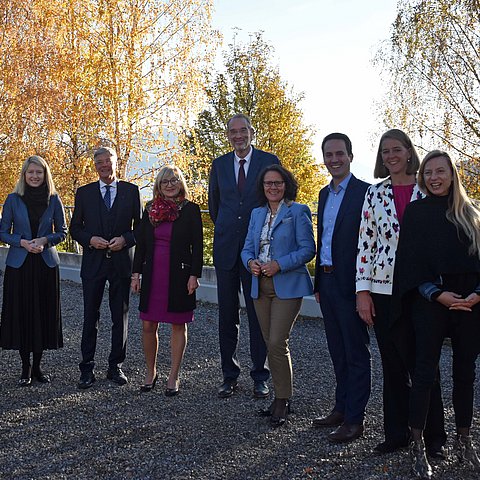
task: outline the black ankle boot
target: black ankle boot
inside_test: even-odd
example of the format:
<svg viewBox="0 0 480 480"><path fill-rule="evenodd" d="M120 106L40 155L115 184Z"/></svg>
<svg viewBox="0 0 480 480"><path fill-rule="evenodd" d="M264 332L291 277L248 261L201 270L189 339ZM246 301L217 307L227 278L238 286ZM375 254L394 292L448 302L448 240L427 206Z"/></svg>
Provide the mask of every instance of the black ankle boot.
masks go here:
<svg viewBox="0 0 480 480"><path fill-rule="evenodd" d="M425 479L430 479L432 476L432 470L426 456L425 445L423 439L418 440L413 440L410 445L410 453L412 466L411 467L412 472L416 478Z"/></svg>
<svg viewBox="0 0 480 480"><path fill-rule="evenodd" d="M478 456L477 452L472 442L472 437L469 435L457 435L455 443L455 448L456 454L459 460L468 464L476 470L480 470L480 460Z"/></svg>

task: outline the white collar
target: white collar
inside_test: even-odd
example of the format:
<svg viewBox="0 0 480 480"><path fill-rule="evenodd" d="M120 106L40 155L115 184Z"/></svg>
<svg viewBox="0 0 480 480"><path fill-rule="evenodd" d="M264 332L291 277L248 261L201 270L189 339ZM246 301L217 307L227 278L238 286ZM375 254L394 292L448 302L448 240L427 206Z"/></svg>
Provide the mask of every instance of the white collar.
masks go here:
<svg viewBox="0 0 480 480"><path fill-rule="evenodd" d="M252 156L253 150L253 149L250 145L250 149L248 154L244 157L239 157L235 151L234 153L234 157L237 162L238 162L243 159L244 160L245 160L247 164L250 160Z"/></svg>
<svg viewBox="0 0 480 480"><path fill-rule="evenodd" d="M100 190L101 189L102 189L108 185L113 188L117 188L117 179L115 178L111 184L107 184L101 180L99 179Z"/></svg>

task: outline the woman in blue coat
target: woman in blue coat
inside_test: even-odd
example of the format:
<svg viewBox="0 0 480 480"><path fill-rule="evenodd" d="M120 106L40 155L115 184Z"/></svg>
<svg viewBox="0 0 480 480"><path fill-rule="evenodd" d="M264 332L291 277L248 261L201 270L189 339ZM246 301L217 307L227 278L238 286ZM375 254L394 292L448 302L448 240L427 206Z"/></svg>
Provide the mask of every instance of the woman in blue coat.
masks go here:
<svg viewBox="0 0 480 480"><path fill-rule="evenodd" d="M5 349L18 350L22 361L22 370L19 386L30 385L32 376L42 383L49 383L50 377L42 371L40 364L43 352L47 349L56 349L63 346L59 291L59 256L54 246L66 238L66 226L63 206L55 190L50 170L44 159L38 156L30 156L23 164L20 176L13 193L9 194L4 204L0 228L0 240L10 246L6 261L3 292L3 303L0 330L0 346ZM33 369L29 359L33 351Z"/></svg>
<svg viewBox="0 0 480 480"><path fill-rule="evenodd" d="M303 296L313 294L313 285L305 264L315 256L315 246L310 209L306 206L295 202L298 185L292 174L280 165L270 165L260 175L258 181L258 191L259 197L264 205L253 210L244 247L241 254L243 263L253 274L251 293L261 329L267 347L269 364L275 391L275 398L270 408L261 413L270 417L271 426L277 427L284 424L290 409L290 398L293 392L293 377L289 346L289 335L300 310Z"/></svg>

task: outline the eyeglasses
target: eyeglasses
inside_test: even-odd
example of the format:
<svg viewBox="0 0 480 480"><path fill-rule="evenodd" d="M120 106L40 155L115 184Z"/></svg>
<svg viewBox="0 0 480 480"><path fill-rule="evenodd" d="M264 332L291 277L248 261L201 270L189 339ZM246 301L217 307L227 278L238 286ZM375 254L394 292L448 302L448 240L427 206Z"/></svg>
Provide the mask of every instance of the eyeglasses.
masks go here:
<svg viewBox="0 0 480 480"><path fill-rule="evenodd" d="M285 181L264 181L263 183L264 187L269 188L273 186L274 186L277 188L279 188L285 184Z"/></svg>
<svg viewBox="0 0 480 480"><path fill-rule="evenodd" d="M171 186L175 186L176 185L180 182L179 178L174 177L174 178L169 179L165 179L160 182L162 186L166 186L170 184Z"/></svg>

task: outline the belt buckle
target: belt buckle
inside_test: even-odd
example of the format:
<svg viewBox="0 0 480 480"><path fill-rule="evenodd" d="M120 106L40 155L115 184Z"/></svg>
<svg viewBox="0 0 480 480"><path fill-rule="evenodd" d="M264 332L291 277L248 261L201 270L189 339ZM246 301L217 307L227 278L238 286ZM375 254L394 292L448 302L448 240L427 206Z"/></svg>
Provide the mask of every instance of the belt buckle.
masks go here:
<svg viewBox="0 0 480 480"><path fill-rule="evenodd" d="M109 249L108 248L105 254L105 256L107 259L111 259L112 257L112 251Z"/></svg>
<svg viewBox="0 0 480 480"><path fill-rule="evenodd" d="M326 273L332 273L334 269L335 268L331 265L324 265L323 267L322 265L323 272Z"/></svg>

